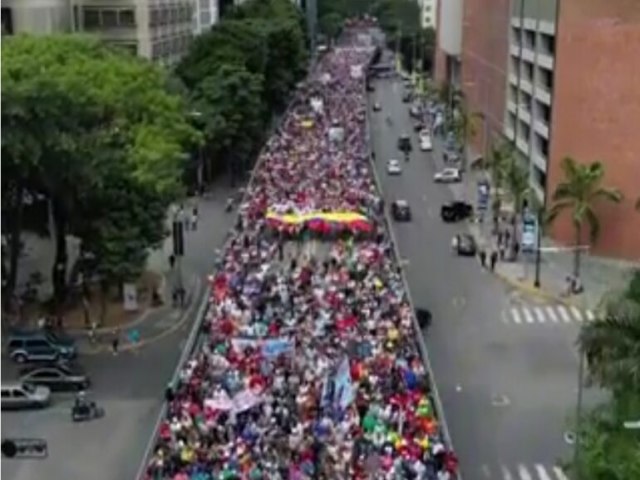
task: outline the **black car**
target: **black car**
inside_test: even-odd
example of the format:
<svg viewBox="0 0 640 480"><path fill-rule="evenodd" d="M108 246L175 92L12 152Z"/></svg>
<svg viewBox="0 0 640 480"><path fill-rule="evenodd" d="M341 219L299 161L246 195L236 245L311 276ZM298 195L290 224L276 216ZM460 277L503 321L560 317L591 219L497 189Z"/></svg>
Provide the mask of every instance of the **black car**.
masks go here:
<svg viewBox="0 0 640 480"><path fill-rule="evenodd" d="M406 134L402 134L398 139L398 149L403 152L411 152L412 150L412 146L411 141L409 135Z"/></svg>
<svg viewBox="0 0 640 480"><path fill-rule="evenodd" d="M473 236L465 233L457 235L457 244L456 248L458 255L465 256L475 256L477 251L477 245L475 240Z"/></svg>
<svg viewBox="0 0 640 480"><path fill-rule="evenodd" d="M402 97L402 101L405 103L408 103L412 101L412 94L409 92L405 92Z"/></svg>
<svg viewBox="0 0 640 480"><path fill-rule="evenodd" d="M419 132L425 129L425 124L419 121L414 123L414 130L417 132Z"/></svg>
<svg viewBox="0 0 640 480"><path fill-rule="evenodd" d="M469 203L461 201L454 201L449 203L442 206L440 214L443 221L448 222L454 222L458 221L463 220L471 216L473 212L473 207Z"/></svg>
<svg viewBox="0 0 640 480"><path fill-rule="evenodd" d="M392 217L396 221L406 222L411 221L412 216L410 207L408 203L404 200L397 200L392 203L391 208Z"/></svg>
<svg viewBox="0 0 640 480"><path fill-rule="evenodd" d="M429 327L431 323L432 319L432 315L430 311L426 309L420 308L416 308L415 313L416 311L416 317L420 328L425 329Z"/></svg>
<svg viewBox="0 0 640 480"><path fill-rule="evenodd" d="M83 370L78 366L74 364L61 362L25 368L20 371L20 381L29 384L46 386L52 391L78 391L87 389L90 385L90 380Z"/></svg>

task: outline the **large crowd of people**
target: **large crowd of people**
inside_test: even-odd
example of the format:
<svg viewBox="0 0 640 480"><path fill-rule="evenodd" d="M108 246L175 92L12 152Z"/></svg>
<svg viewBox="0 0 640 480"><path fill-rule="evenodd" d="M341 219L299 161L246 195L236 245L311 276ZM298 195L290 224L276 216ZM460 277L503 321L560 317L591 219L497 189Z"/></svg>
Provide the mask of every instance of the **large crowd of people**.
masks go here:
<svg viewBox="0 0 640 480"><path fill-rule="evenodd" d="M210 281L211 294L202 346L181 370L179 380L167 392L167 414L159 429L157 442L146 471L146 479L203 480L403 479L434 480L456 478L457 460L446 444L435 412L427 375L417 348L411 310L384 223L384 207L371 175L366 142L365 75L373 51L360 35L351 35L348 43L334 48L320 59L306 81L297 89L295 101L278 131L266 145L245 195L232 236ZM268 211L286 214L344 211L366 216L373 228L365 233L336 228L336 233L311 231L304 223L279 228L265 220ZM305 248L310 243L321 244L322 249Z"/></svg>

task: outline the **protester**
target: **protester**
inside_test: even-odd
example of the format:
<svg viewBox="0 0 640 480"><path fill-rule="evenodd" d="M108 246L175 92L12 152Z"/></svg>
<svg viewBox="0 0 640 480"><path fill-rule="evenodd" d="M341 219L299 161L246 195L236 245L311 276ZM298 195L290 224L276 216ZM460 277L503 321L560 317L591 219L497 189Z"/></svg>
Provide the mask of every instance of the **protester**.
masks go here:
<svg viewBox="0 0 640 480"><path fill-rule="evenodd" d="M297 91L296 99L277 134L268 141L239 212L239 218L225 252L221 253L218 272L210 277L211 298L206 323L209 333L203 345L182 369L168 399L166 417L161 424L155 449L147 469L147 479L248 479L410 479L425 480L453 478L458 461L445 444L434 410L428 379L417 348L409 304L384 226L380 200L371 176L366 151L364 70L373 52L355 30L348 45L336 47L320 59L310 77ZM318 229L313 220L299 224L271 223L265 218L268 211L283 215L344 211L366 215L371 229L355 229L338 223Z"/></svg>

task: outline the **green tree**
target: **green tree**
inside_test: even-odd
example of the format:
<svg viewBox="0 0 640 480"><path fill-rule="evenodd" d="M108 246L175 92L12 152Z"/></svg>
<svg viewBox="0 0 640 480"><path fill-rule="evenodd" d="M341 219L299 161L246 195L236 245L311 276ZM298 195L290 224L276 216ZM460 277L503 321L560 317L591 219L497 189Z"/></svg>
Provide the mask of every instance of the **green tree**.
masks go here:
<svg viewBox="0 0 640 480"><path fill-rule="evenodd" d="M97 39L70 35L43 37L17 36L2 41L3 124L2 145L8 168L2 163L3 178L6 172L17 183L27 183L29 188L45 195L51 203L55 230L56 251L52 273L52 280L58 304L66 297L67 255L66 237L78 223L80 206L88 197L87 192L96 192L102 189L115 162L122 162L129 177L138 184L151 189L168 200L180 193L183 147L199 137L187 122L185 105L181 98L166 92L167 78L163 71L147 62L106 46ZM17 143L33 134L33 144L28 153Z"/></svg>
<svg viewBox="0 0 640 480"><path fill-rule="evenodd" d="M600 223L595 210L596 205L601 199L618 204L623 197L619 190L602 186L605 171L601 162L595 162L588 164L580 164L570 157L565 157L562 162L562 169L564 177L563 181L558 184L552 196L552 205L548 215L548 221L552 222L563 212L570 212L575 234L575 247L579 246L582 241L584 224L588 224L590 241L596 241L600 230ZM576 247L574 257L574 275L578 278L580 270L581 249Z"/></svg>
<svg viewBox="0 0 640 480"><path fill-rule="evenodd" d="M320 17L319 21L319 25L321 32L327 36L331 41L335 40L338 37L342 30L344 19L339 13L335 12L330 12Z"/></svg>

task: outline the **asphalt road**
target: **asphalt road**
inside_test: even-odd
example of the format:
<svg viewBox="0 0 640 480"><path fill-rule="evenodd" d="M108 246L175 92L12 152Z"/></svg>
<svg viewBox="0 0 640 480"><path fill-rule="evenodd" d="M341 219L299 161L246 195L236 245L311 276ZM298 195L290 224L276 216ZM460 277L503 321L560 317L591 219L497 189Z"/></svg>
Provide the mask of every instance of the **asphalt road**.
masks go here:
<svg viewBox="0 0 640 480"><path fill-rule="evenodd" d="M181 328L134 353L129 352L114 356L107 354L81 357L79 360L92 378L92 388L88 395L106 409L106 416L102 419L76 424L71 421L70 410L74 394L56 394L51 407L38 411L2 412L2 437L39 438L48 441L49 457L44 460L2 460L1 469L2 478L9 480L30 480L44 478L51 480L86 479L97 480L134 480L156 423L163 400L165 387L173 374L194 320L199 301L195 301L187 320ZM186 254L183 264L185 278L195 275L203 277L211 271L215 248L220 246L236 215L223 212L227 190L219 189L211 199L199 203L200 220L197 232L190 232L185 236ZM2 382L15 378L15 368L3 357ZM168 325L178 320L176 315L167 319ZM202 286L199 291L202 296L206 290Z"/></svg>
<svg viewBox="0 0 640 480"><path fill-rule="evenodd" d="M560 458L566 459L571 451L563 436L575 407L577 388L577 359L574 346L578 325L514 325L504 320L512 308L534 302L510 291L497 279L482 269L476 259L453 256L450 247L451 236L467 227L463 224L456 225L444 224L439 217L440 205L460 194L459 189L433 183L434 161L430 154L420 152L408 113L408 105L401 102L403 86L391 80L375 81L376 91L370 95L370 105L377 101L382 105L382 112L370 112L371 134L377 167L388 206L394 198L407 200L413 208L413 222L395 225L400 251L407 264L407 274L414 301L432 311L434 319L427 342L455 448L461 460L461 469L466 480L506 479L562 479L562 472L554 466ZM414 149L409 163L397 149L397 137L403 133L411 134ZM388 176L385 171L386 161L391 158L400 159L404 170L401 176Z"/></svg>

